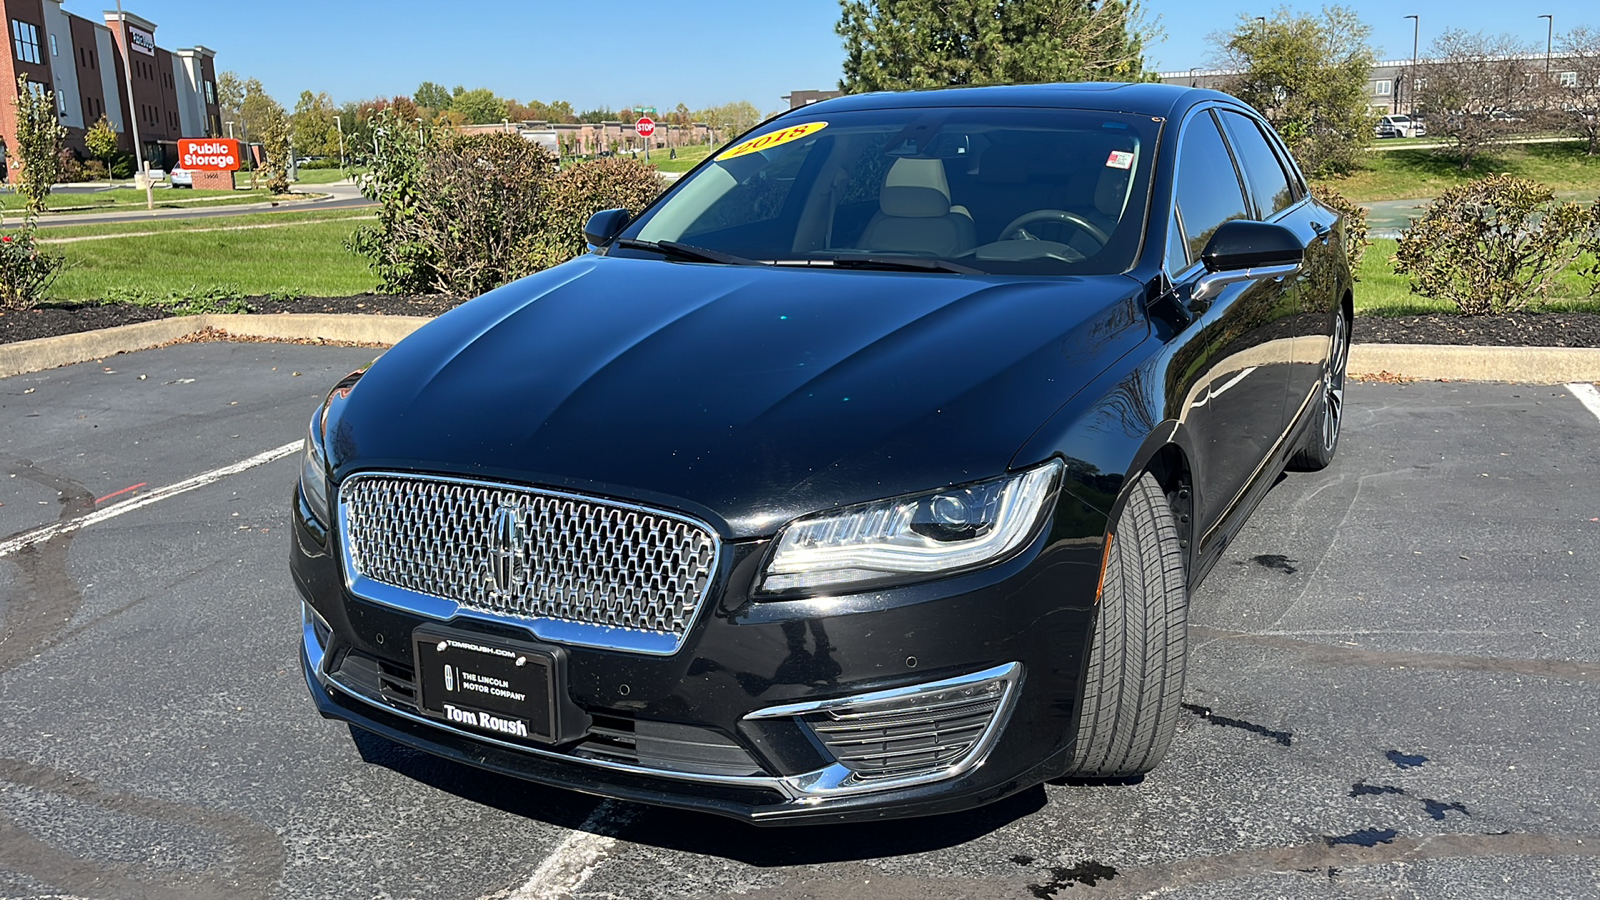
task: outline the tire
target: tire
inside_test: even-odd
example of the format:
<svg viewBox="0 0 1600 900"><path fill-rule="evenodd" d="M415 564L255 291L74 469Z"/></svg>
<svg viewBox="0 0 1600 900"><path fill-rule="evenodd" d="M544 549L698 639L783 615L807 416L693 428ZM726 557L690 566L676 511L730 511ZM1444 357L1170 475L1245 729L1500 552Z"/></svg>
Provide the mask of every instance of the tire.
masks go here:
<svg viewBox="0 0 1600 900"><path fill-rule="evenodd" d="M1318 471L1327 467L1334 459L1342 427L1346 373L1348 362L1350 340L1346 318L1342 312L1335 316L1329 362L1324 372L1319 398L1314 403L1312 418L1313 423L1306 432L1300 449L1289 462L1289 467L1299 471Z"/></svg>
<svg viewBox="0 0 1600 900"><path fill-rule="evenodd" d="M1185 674L1188 597L1182 548L1172 508L1153 476L1147 473L1137 480L1113 531L1086 678L1076 744L1068 777L1111 779L1139 776L1153 769L1168 751L1176 726Z"/></svg>

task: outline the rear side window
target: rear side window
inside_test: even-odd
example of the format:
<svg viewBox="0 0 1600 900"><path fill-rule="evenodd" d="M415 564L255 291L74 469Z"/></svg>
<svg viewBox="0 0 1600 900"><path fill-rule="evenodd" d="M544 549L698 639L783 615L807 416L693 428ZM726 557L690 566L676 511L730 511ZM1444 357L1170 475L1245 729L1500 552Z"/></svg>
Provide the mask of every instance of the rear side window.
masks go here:
<svg viewBox="0 0 1600 900"><path fill-rule="evenodd" d="M1176 196L1190 259L1199 259L1206 244L1218 227L1228 220L1250 218L1243 192L1230 155L1212 116L1206 111L1191 119L1184 131L1180 148Z"/></svg>
<svg viewBox="0 0 1600 900"><path fill-rule="evenodd" d="M1243 171L1261 218L1266 219L1293 204L1296 198L1282 164L1262 133L1256 122L1240 114L1225 111L1220 113L1229 133L1240 167Z"/></svg>

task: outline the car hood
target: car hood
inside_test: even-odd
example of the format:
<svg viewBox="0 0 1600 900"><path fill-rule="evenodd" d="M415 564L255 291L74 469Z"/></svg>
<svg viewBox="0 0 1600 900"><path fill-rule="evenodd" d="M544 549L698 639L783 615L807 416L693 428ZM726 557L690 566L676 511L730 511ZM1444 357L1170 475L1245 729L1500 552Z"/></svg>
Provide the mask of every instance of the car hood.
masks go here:
<svg viewBox="0 0 1600 900"><path fill-rule="evenodd" d="M438 318L387 352L329 414L328 453L337 478L372 469L418 470L542 485L672 507L701 516L732 539L768 535L787 520L820 509L998 475L1041 422L1148 333L1136 282L1126 277L1008 279L988 276L704 265L590 255L493 291Z"/></svg>

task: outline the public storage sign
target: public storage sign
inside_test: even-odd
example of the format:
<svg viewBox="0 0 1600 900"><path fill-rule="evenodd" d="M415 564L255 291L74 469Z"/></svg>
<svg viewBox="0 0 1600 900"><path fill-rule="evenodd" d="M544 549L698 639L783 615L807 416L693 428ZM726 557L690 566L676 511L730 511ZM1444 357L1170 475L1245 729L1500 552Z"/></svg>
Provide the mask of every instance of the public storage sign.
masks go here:
<svg viewBox="0 0 1600 900"><path fill-rule="evenodd" d="M203 139L180 139L178 143L178 162L183 169L193 171L236 171L240 169L240 150L238 140L215 138Z"/></svg>

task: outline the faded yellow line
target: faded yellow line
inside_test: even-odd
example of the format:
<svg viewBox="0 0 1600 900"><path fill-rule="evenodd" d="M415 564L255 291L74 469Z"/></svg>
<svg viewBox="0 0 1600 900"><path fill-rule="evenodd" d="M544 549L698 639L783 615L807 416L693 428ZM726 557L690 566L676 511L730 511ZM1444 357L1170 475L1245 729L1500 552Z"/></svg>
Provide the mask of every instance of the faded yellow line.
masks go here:
<svg viewBox="0 0 1600 900"><path fill-rule="evenodd" d="M37 238L35 244L57 244L121 238L153 236L172 234L192 234L290 227L315 224L324 221L358 221L376 219L376 214L362 216L334 217L324 220L305 220L290 222L231 226L208 228L188 228L82 236L63 238Z"/></svg>

